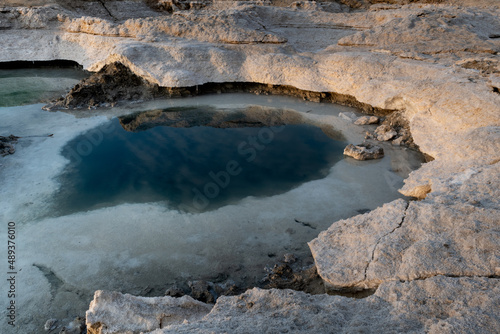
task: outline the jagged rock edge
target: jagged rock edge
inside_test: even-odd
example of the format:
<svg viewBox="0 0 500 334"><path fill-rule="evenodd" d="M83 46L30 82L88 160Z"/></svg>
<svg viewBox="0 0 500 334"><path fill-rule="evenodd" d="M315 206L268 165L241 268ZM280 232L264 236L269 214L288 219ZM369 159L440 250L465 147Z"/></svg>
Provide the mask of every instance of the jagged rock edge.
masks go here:
<svg viewBox="0 0 500 334"><path fill-rule="evenodd" d="M163 91L161 95L156 97L164 97L168 98L193 96L216 93L248 92L256 94L283 95L303 98L304 100L314 102L323 102L334 103L346 106L357 108L369 115L385 116L401 110L394 109L386 109L373 106L367 103L361 102L352 95L339 93L332 91L316 91L300 89L291 85L283 85L267 84L258 82L242 81L227 81L225 82L207 82L200 85L174 87L158 86L159 89ZM103 64L96 69L92 74L97 74L107 65L119 63L128 68L131 72L152 85L159 85L145 74L135 70L133 66L122 61L115 61L115 62ZM123 100L116 102L123 102Z"/></svg>

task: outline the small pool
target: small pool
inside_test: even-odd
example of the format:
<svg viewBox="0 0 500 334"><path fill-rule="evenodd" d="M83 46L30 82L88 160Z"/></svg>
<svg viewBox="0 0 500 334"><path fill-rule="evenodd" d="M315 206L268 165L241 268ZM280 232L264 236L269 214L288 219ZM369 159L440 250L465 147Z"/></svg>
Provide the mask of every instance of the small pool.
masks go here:
<svg viewBox="0 0 500 334"><path fill-rule="evenodd" d="M271 266L287 252L303 258L311 255L306 244L335 221L374 209L401 196L398 192L404 178L421 164L421 157L415 152L384 143L385 157L379 160L361 162L343 158L342 151L346 143L362 143L366 128L355 126L339 117L339 112L356 110L330 104L305 102L295 98L244 94L215 95L184 99L161 100L97 111L85 110L50 112L41 110L42 104L21 105L34 99L24 99L22 93L0 108L0 135L20 135L15 154L0 158L0 221L16 223L17 242L17 297L19 332L32 333L41 332L46 319L57 318L64 324L85 313L95 289L113 290L140 295L162 295L172 284L185 285L188 280L232 280L240 286L256 285L266 275L265 266ZM3 87L28 87L33 76L16 76L11 74L9 80L0 82ZM54 78L53 84L61 89L68 82L57 79L57 75L40 72L38 78ZM11 94L7 88L0 92L2 102ZM0 236L5 244L7 234L4 222ZM6 311L5 297L0 305ZM35 94L38 102L44 94Z"/></svg>
<svg viewBox="0 0 500 334"><path fill-rule="evenodd" d="M59 177L61 190L54 200L62 214L84 211L126 203L164 202L167 207L187 212L201 212L215 209L232 203L249 196L262 197L284 193L305 182L325 177L334 163L340 160L346 143L329 137L318 127L307 124L282 124L278 126L267 126L262 122L249 123L241 118L241 113L236 110L218 111L208 105L204 111L201 107L180 109L176 108L160 110L155 113L156 120L175 114L174 118L168 118L176 124L165 124L148 121L138 125L136 121L151 111L114 119L78 136L65 145L61 153L70 161ZM209 125L212 119L223 116L225 123ZM182 121L196 119L195 126ZM202 114L201 122L192 114Z"/></svg>

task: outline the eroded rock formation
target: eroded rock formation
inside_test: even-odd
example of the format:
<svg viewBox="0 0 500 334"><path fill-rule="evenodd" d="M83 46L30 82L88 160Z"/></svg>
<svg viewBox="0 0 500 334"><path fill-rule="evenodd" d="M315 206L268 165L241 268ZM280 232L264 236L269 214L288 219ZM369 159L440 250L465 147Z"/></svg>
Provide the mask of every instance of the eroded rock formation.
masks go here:
<svg viewBox="0 0 500 334"><path fill-rule="evenodd" d="M307 99L353 101L369 111L398 110L397 118L388 116L384 124L395 130L395 140L416 142L422 152L435 159L411 174L401 192L421 201L395 201L369 213L337 222L310 243L319 274L330 290L378 289L374 295L362 300L323 295L313 296L286 290L251 290L238 297L221 297L211 311L188 322L148 328L156 333L209 332L217 331L238 332L266 331L313 332L351 331L438 332L485 333L500 328L498 305L500 193L500 83L498 54L500 50L500 9L497 1L393 1L343 0L335 5L295 4L290 8L258 5L251 3L214 2L200 10L176 10L171 14L155 10L155 3L136 1L80 1L72 4L47 1L32 1L37 7L15 7L16 1L3 2L0 14L1 61L71 59L92 71L106 70L108 64L119 62L138 78L155 87L188 94L205 84L258 83L258 91L289 89L303 90ZM118 324L122 332L135 327L119 314L109 313L108 317L87 318L89 329L100 323ZM92 307L112 307L97 298Z"/></svg>
<svg viewBox="0 0 500 334"><path fill-rule="evenodd" d="M98 72L83 80L78 84L64 97L44 107L48 110L60 108L93 108L105 106L112 106L118 101L129 101L148 100L160 95L158 85L152 84L133 73L125 66L118 62L106 65Z"/></svg>
<svg viewBox="0 0 500 334"><path fill-rule="evenodd" d="M237 296L221 297L208 315L199 314L188 321L178 324L173 323L160 326L158 322L156 329L145 333L157 334L176 333L251 333L255 332L316 333L356 332L433 333L453 332L464 333L484 333L500 325L496 308L499 302L500 288L500 279L437 276L429 279L410 282L388 282L381 285L374 295L363 299L356 299L338 296L320 295L312 296L306 293L289 290L264 290L255 288ZM99 303L99 297L102 292L98 292L89 311L91 314L96 307L109 308L110 312L106 316L96 317L92 314L92 319L101 323L113 322L124 316L126 312L113 308L113 303ZM103 334L138 333L130 327L118 323L116 328L99 332ZM125 295L120 297L127 306L137 302L135 297ZM129 315L131 324L143 319L138 313ZM151 315L150 322L154 323L156 319Z"/></svg>

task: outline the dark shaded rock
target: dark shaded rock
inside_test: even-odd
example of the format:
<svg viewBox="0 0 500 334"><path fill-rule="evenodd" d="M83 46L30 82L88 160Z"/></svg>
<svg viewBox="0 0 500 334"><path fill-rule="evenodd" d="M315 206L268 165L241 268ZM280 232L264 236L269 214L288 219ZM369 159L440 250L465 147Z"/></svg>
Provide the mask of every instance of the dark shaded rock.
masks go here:
<svg viewBox="0 0 500 334"><path fill-rule="evenodd" d="M171 13L175 11L184 10L200 9L205 7L213 1L205 0L200 1L180 0L167 0L163 1L153 0L146 0L146 3L153 9L161 11L165 11Z"/></svg>
<svg viewBox="0 0 500 334"><path fill-rule="evenodd" d="M381 126L387 126L383 128L386 129L388 127L397 133L392 139L397 141L395 144L409 147L414 149L418 149L418 146L414 143L410 129L409 121L405 117L402 112L394 112L386 116Z"/></svg>
<svg viewBox="0 0 500 334"><path fill-rule="evenodd" d="M0 156L4 156L15 153L15 148L13 144L17 142L18 137L14 136L15 135L11 135L7 137L0 136Z"/></svg>
<svg viewBox="0 0 500 334"><path fill-rule="evenodd" d="M291 279L293 276L293 271L291 267L287 264L282 264L278 265L279 264L275 265L270 275L270 280L275 280L279 278L282 279Z"/></svg>
<svg viewBox="0 0 500 334"><path fill-rule="evenodd" d="M88 78L84 79L71 90L65 97L50 104L43 108L49 110L60 108L72 109L75 108L88 108L106 106L111 106L120 101L146 100L151 99L159 95L159 90L158 85L151 83L135 74L127 67L119 62L105 65L101 70Z"/></svg>
<svg viewBox="0 0 500 334"><path fill-rule="evenodd" d="M185 295L185 291L176 285L174 285L165 291L165 296L177 297L181 297Z"/></svg>
<svg viewBox="0 0 500 334"><path fill-rule="evenodd" d="M314 265L304 268L302 268L299 264L293 267L285 262L281 264L276 264L266 278L267 284L264 285L264 288L290 289L299 291L303 291L307 293L316 294L324 293L325 291L322 279L320 278Z"/></svg>
<svg viewBox="0 0 500 334"><path fill-rule="evenodd" d="M349 156L357 160L369 160L382 158L384 156L384 152L382 148L378 146L367 143L362 143L364 144L356 145L350 144L346 147L343 154Z"/></svg>
<svg viewBox="0 0 500 334"><path fill-rule="evenodd" d="M294 254L290 253L286 253L284 256L284 260L282 260L286 263L295 263L297 261L297 257Z"/></svg>
<svg viewBox="0 0 500 334"><path fill-rule="evenodd" d="M223 283L219 283L214 285L214 289L218 297L219 296L233 296L239 294L244 291L238 287L234 281L230 280L227 281Z"/></svg>
<svg viewBox="0 0 500 334"><path fill-rule="evenodd" d="M215 303L216 300L215 291L213 291L213 285L206 281L202 280L198 280L196 281L192 281L188 282L188 285L191 290L191 297L197 300L207 303Z"/></svg>

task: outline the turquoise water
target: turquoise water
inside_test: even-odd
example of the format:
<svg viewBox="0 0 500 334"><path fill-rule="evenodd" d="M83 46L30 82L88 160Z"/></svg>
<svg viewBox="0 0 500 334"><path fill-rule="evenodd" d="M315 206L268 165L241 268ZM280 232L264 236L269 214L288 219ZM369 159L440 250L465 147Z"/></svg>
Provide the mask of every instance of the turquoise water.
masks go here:
<svg viewBox="0 0 500 334"><path fill-rule="evenodd" d="M57 98L63 95L82 79L89 75L87 72L74 68L32 68L28 69L15 69L11 70L5 69L0 69L0 107L17 106L49 101Z"/></svg>
<svg viewBox="0 0 500 334"><path fill-rule="evenodd" d="M303 124L267 127L217 128L206 126L198 126L183 128L159 126L136 132L129 132L123 129L117 118L79 136L67 144L61 153L71 161L59 178L62 188L55 200L61 213L84 211L124 203L141 203L163 201L171 208L189 212L200 212L212 210L237 201L248 196L269 196L283 193L305 182L325 177L330 167L341 158L345 143L331 139L317 127Z"/></svg>

